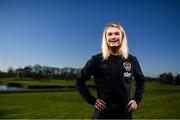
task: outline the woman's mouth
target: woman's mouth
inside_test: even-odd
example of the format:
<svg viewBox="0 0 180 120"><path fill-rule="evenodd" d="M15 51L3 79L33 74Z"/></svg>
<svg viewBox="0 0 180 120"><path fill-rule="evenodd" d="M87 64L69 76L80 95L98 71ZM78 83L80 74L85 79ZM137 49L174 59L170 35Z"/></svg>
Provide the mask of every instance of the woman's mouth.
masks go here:
<svg viewBox="0 0 180 120"><path fill-rule="evenodd" d="M119 42L119 39L113 39L115 40L111 40L109 41L114 43L115 42Z"/></svg>

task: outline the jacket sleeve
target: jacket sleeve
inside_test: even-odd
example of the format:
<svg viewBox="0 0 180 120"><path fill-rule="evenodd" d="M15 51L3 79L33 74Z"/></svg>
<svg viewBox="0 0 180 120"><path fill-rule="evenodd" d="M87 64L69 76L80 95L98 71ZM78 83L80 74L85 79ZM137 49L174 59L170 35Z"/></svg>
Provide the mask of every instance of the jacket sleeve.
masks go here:
<svg viewBox="0 0 180 120"><path fill-rule="evenodd" d="M145 84L146 80L142 72L138 61L136 57L134 55L134 70L133 71L134 75L133 75L136 82L136 87L133 99L135 100L138 105L142 99L144 91L145 91Z"/></svg>
<svg viewBox="0 0 180 120"><path fill-rule="evenodd" d="M86 81L90 79L90 78L93 74L94 68L94 64L95 60L93 56L86 64L82 69L80 73L77 77L76 82L76 86L78 90L81 95L89 104L94 105L95 105L96 99L90 92L87 86L86 85Z"/></svg>

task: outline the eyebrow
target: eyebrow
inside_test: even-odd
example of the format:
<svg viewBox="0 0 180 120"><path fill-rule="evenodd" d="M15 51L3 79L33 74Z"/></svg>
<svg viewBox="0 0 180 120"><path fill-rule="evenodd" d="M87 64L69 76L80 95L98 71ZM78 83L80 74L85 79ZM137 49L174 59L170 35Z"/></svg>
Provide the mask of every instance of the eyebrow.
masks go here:
<svg viewBox="0 0 180 120"><path fill-rule="evenodd" d="M106 32L109 34L120 34L120 32Z"/></svg>

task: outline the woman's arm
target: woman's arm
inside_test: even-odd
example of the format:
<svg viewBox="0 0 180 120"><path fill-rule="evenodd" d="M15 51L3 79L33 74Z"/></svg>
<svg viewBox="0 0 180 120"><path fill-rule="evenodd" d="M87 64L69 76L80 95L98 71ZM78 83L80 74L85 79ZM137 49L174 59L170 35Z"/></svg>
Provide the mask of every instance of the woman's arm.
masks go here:
<svg viewBox="0 0 180 120"><path fill-rule="evenodd" d="M145 91L145 84L146 80L142 72L138 61L136 57L134 55L134 72L133 70L134 75L133 75L136 82L136 86L135 93L133 98L136 102L138 105L142 99L144 91Z"/></svg>
<svg viewBox="0 0 180 120"><path fill-rule="evenodd" d="M95 57L92 57L86 64L83 68L78 76L77 75L76 86L77 88L82 97L90 104L94 106L96 101L96 98L93 96L92 95L89 90L87 86L86 85L86 81L90 79L90 78L93 74L94 70Z"/></svg>

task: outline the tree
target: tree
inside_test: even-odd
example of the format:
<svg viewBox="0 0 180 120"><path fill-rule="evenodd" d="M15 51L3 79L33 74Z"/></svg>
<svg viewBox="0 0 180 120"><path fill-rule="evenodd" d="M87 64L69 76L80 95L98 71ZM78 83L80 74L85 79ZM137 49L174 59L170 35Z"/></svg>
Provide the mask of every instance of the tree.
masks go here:
<svg viewBox="0 0 180 120"><path fill-rule="evenodd" d="M164 73L160 75L159 78L160 82L165 83L172 84L174 79L174 78L172 74L173 73Z"/></svg>
<svg viewBox="0 0 180 120"><path fill-rule="evenodd" d="M20 77L21 78L25 76L23 76L24 74L24 70L21 68L19 68L15 70L16 76L16 77Z"/></svg>
<svg viewBox="0 0 180 120"><path fill-rule="evenodd" d="M34 78L42 78L42 70L43 72L42 68L43 69L41 65L37 64L33 67L33 71L34 75L33 74Z"/></svg>
<svg viewBox="0 0 180 120"><path fill-rule="evenodd" d="M13 67L9 67L7 73L8 77L14 77L15 75L15 73Z"/></svg>
<svg viewBox="0 0 180 120"><path fill-rule="evenodd" d="M176 85L177 83L179 86L180 82L180 74L177 74L175 78Z"/></svg>
<svg viewBox="0 0 180 120"><path fill-rule="evenodd" d="M32 68L29 64L29 66L24 67L24 71L23 74L24 72L24 77L32 77Z"/></svg>

